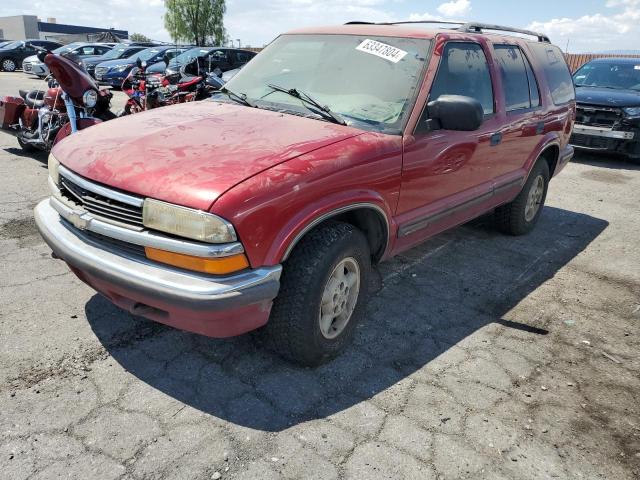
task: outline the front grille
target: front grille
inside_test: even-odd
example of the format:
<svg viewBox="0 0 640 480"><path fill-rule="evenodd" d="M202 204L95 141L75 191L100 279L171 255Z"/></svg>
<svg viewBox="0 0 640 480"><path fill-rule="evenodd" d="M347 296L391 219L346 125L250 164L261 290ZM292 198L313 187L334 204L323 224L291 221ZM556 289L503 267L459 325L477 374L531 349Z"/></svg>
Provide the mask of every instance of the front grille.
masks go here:
<svg viewBox="0 0 640 480"><path fill-rule="evenodd" d="M60 190L62 195L69 200L84 207L83 208L95 216L111 222L115 222L132 226L138 228L143 227L142 216L142 207L134 206L87 190L62 175L60 177Z"/></svg>
<svg viewBox="0 0 640 480"><path fill-rule="evenodd" d="M83 232L83 234L100 244L113 248L117 250L137 256L145 257L145 250L143 246L130 243L110 237L106 236L88 230Z"/></svg>
<svg viewBox="0 0 640 480"><path fill-rule="evenodd" d="M578 105L576 109L576 123L593 126L607 127L611 127L618 123L622 118L622 110L618 108L613 108L597 106L583 105Z"/></svg>
<svg viewBox="0 0 640 480"><path fill-rule="evenodd" d="M597 149L612 149L612 143L611 139L604 137L593 136L581 134L573 134L570 140L570 144L574 146L581 147Z"/></svg>

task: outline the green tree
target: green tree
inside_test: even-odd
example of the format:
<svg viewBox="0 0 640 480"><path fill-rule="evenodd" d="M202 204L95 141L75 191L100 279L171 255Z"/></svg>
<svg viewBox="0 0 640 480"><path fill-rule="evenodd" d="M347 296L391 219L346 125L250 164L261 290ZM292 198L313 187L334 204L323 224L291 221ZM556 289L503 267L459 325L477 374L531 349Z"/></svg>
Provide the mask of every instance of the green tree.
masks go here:
<svg viewBox="0 0 640 480"><path fill-rule="evenodd" d="M152 40L148 37L143 34L139 33L134 33L129 36L129 40L136 42L151 42Z"/></svg>
<svg viewBox="0 0 640 480"><path fill-rule="evenodd" d="M222 44L226 34L223 19L226 8L225 0L165 0L166 11L164 17L165 26L174 41L181 41L191 42L199 46L211 43L218 45Z"/></svg>

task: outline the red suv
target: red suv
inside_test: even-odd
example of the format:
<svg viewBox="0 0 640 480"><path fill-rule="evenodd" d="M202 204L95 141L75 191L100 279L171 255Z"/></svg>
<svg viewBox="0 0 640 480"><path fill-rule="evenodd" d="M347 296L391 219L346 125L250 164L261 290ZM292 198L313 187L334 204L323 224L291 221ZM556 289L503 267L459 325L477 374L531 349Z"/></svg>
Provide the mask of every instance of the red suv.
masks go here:
<svg viewBox="0 0 640 480"><path fill-rule="evenodd" d="M300 30L279 36L210 100L150 111L86 129L56 145L49 160L51 196L34 210L39 231L52 249L84 281L122 308L165 324L206 335L224 337L255 330L274 351L300 364L317 365L337 355L350 341L367 304L372 266L441 232L494 209L498 229L516 236L531 231L541 214L549 182L569 161L574 151L568 144L575 115L574 87L562 53L542 34L474 23L435 31L418 25L358 24ZM520 35L486 33L490 30L515 32Z"/></svg>

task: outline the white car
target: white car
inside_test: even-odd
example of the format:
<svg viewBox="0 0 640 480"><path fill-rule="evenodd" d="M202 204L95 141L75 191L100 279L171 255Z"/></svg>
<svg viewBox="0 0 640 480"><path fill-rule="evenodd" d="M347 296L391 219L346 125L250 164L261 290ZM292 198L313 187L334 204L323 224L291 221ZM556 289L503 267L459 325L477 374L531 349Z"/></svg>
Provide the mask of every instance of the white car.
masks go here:
<svg viewBox="0 0 640 480"><path fill-rule="evenodd" d="M68 54L72 53L83 59L85 58L102 55L112 49L114 44L98 43L74 42L53 50L53 53L60 54ZM23 72L35 75L42 78L46 77L49 73L48 67L38 59L37 55L32 55L24 60L22 64Z"/></svg>

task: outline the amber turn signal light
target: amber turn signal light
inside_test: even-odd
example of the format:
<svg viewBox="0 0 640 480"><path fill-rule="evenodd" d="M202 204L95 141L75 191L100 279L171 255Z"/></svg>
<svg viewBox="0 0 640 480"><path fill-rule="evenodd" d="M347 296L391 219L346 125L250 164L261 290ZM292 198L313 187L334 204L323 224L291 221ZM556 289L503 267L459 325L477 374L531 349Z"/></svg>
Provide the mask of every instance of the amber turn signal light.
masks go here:
<svg viewBox="0 0 640 480"><path fill-rule="evenodd" d="M145 251L146 257L152 260L189 270L210 274L226 274L238 271L249 267L249 262L244 254L238 254L226 257L214 258L199 257L162 250L149 247L145 247Z"/></svg>

